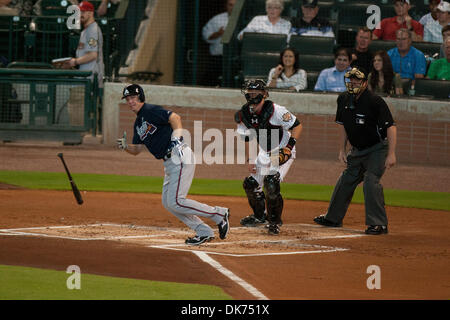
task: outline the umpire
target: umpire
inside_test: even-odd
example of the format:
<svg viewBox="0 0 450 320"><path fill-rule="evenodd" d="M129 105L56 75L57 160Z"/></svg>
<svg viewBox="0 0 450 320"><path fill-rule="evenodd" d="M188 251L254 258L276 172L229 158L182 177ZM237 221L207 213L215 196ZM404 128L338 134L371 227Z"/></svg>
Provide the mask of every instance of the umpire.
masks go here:
<svg viewBox="0 0 450 320"><path fill-rule="evenodd" d="M347 92L341 93L337 100L336 123L340 124L341 129L339 160L347 166L338 180L330 201L327 213L313 219L318 224L330 227L341 227L355 189L359 183L363 182L363 188L365 203L366 225L368 226L365 233L375 235L388 233L388 222L385 209L383 189L380 180L385 170L395 165L396 161L395 149L396 145L396 129L394 120L388 107L384 100L367 89L367 77L363 69L353 68L345 74ZM348 155L346 151L348 141L352 147Z"/></svg>

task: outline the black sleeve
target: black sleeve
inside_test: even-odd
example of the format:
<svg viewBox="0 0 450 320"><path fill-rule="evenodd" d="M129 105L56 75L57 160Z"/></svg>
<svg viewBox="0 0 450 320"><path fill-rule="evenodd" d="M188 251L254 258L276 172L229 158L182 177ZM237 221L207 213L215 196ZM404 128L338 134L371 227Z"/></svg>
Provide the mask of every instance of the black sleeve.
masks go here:
<svg viewBox="0 0 450 320"><path fill-rule="evenodd" d="M234 119L236 123L240 123L242 120L241 111L237 111L235 114Z"/></svg>
<svg viewBox="0 0 450 320"><path fill-rule="evenodd" d="M338 96L337 103L337 109L336 113L335 122L342 125L343 123L343 115L342 117L343 103L345 102L344 95L343 96L342 94Z"/></svg>
<svg viewBox="0 0 450 320"><path fill-rule="evenodd" d="M375 100L375 102L378 107L378 126L381 128L386 129L394 125L395 125L395 123L392 115L387 104L386 103L383 98L377 96Z"/></svg>
<svg viewBox="0 0 450 320"><path fill-rule="evenodd" d="M299 125L300 125L300 121L298 119L297 117L294 123L289 129L290 130L291 130Z"/></svg>

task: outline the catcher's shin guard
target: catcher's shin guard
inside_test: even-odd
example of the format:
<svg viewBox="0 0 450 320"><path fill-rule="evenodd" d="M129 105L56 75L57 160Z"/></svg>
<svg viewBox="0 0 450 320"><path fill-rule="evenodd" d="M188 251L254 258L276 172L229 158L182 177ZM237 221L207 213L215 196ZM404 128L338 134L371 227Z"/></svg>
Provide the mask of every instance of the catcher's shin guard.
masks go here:
<svg viewBox="0 0 450 320"><path fill-rule="evenodd" d="M253 177L249 176L244 179L243 186L248 198L249 204L253 211L255 217L263 222L265 219L265 196L263 191L256 191L260 185L258 183Z"/></svg>
<svg viewBox="0 0 450 320"><path fill-rule="evenodd" d="M267 218L270 224L281 224L281 218L283 207L283 200L282 196L280 192L280 175L278 172L274 175L269 175L264 178L264 187L266 192L267 214Z"/></svg>

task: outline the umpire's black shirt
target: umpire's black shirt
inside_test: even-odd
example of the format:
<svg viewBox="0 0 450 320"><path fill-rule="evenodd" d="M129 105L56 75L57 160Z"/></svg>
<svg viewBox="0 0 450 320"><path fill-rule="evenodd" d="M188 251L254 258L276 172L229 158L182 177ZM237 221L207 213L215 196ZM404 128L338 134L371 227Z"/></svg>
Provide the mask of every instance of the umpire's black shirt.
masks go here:
<svg viewBox="0 0 450 320"><path fill-rule="evenodd" d="M336 123L344 125L347 136L352 146L360 150L368 148L386 139L387 135L387 130L390 126L395 125L392 115L385 101L379 96L374 94L366 89L357 100L353 96L353 104L351 101L351 95L347 92L341 93L337 100L337 104Z"/></svg>

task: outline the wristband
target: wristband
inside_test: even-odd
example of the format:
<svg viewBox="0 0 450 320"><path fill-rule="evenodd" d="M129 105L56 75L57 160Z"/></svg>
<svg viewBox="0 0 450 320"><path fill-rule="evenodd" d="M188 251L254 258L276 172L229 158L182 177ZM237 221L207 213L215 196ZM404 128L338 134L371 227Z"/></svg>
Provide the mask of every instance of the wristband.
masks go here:
<svg viewBox="0 0 450 320"><path fill-rule="evenodd" d="M292 137L291 136L286 146L288 148L291 150L292 150L296 143L296 139Z"/></svg>

